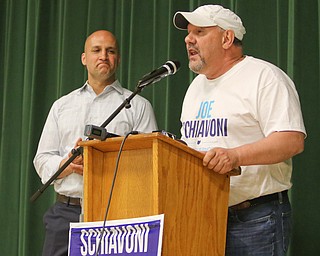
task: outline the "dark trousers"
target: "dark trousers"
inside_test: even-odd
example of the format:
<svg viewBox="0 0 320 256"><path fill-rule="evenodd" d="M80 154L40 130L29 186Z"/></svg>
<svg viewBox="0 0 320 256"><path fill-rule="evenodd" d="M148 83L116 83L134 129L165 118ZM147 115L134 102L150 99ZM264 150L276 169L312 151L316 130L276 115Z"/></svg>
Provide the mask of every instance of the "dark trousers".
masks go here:
<svg viewBox="0 0 320 256"><path fill-rule="evenodd" d="M48 209L43 218L44 225L46 230L45 235L45 239L42 256L68 256L69 230L70 222L79 222L79 217L81 213L81 206L68 205L60 202L56 202L52 207Z"/></svg>

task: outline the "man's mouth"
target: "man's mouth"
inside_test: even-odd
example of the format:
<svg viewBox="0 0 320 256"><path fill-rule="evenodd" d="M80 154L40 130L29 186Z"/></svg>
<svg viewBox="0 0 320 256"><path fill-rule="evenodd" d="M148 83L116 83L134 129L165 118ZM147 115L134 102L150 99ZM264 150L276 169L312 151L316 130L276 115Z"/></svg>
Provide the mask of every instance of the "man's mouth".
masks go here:
<svg viewBox="0 0 320 256"><path fill-rule="evenodd" d="M198 51L192 48L189 48L188 50L188 54L189 58L195 57L195 56L199 55Z"/></svg>
<svg viewBox="0 0 320 256"><path fill-rule="evenodd" d="M105 62L102 62L98 63L98 66L109 66L109 63Z"/></svg>

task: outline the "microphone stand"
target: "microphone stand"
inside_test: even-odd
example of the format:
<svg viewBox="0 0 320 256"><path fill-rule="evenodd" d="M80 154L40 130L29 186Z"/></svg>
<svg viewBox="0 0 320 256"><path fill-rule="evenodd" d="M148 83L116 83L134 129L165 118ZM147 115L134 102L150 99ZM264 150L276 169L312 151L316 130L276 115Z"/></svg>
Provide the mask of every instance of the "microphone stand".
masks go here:
<svg viewBox="0 0 320 256"><path fill-rule="evenodd" d="M30 199L31 202L34 202L46 189L63 171L75 158L83 153L83 149L82 147L78 147L78 148L72 150L72 155L58 170L41 188L36 191Z"/></svg>
<svg viewBox="0 0 320 256"><path fill-rule="evenodd" d="M110 116L100 127L105 128L115 117L115 116L119 114L119 113L124 107L129 108L131 107L130 103L131 99L139 93L141 92L144 87L137 86L134 92L127 98L124 101Z"/></svg>
<svg viewBox="0 0 320 256"><path fill-rule="evenodd" d="M72 150L72 155L58 170L41 188L36 191L30 199L31 202L34 202L47 188L63 171L76 157L81 155L83 153L83 149L82 147L78 147L78 148ZM142 91L143 88L153 82L149 81L151 82L143 85L143 86L139 83L134 92L127 98L124 101L110 116L100 127L105 128L119 113L124 107L129 108L131 107L130 102L132 98ZM101 139L101 140L105 140L108 136L107 134L106 138ZM114 135L113 133L111 137L115 136Z"/></svg>

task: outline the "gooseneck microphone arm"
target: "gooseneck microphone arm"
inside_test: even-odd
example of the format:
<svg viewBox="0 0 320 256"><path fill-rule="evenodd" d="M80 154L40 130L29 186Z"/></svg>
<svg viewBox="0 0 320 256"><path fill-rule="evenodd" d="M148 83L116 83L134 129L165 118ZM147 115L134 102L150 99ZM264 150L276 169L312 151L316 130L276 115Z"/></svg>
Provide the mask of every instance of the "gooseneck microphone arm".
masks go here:
<svg viewBox="0 0 320 256"><path fill-rule="evenodd" d="M119 113L123 108L130 108L130 102L132 98L142 91L147 85L154 83L171 74L175 74L180 67L180 63L177 61L167 61L164 65L157 69L143 76L136 87L136 88L129 97L125 99L123 103L119 106L101 126L86 125L84 135L88 137L88 139L95 139L104 140L109 137L114 137L119 135L112 134L107 132L105 128ZM31 202L34 202L45 190L48 186L54 182L67 166L78 156L82 155L83 151L83 147L79 147L72 150L72 155L58 170L41 188L36 191L30 199Z"/></svg>

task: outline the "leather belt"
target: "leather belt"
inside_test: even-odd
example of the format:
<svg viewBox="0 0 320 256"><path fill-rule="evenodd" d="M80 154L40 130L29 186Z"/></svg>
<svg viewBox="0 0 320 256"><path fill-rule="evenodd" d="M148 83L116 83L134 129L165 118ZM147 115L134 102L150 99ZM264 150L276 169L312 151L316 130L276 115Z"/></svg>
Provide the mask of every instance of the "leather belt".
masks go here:
<svg viewBox="0 0 320 256"><path fill-rule="evenodd" d="M57 200L59 202L69 205L77 206L81 206L81 200L80 198L76 198L70 197L63 195L57 193L56 201Z"/></svg>
<svg viewBox="0 0 320 256"><path fill-rule="evenodd" d="M272 194L262 196L254 199L248 200L233 206L230 206L229 209L236 210L240 210L244 209L258 205L274 201L278 201L281 203L286 202L289 200L287 190L284 191Z"/></svg>

